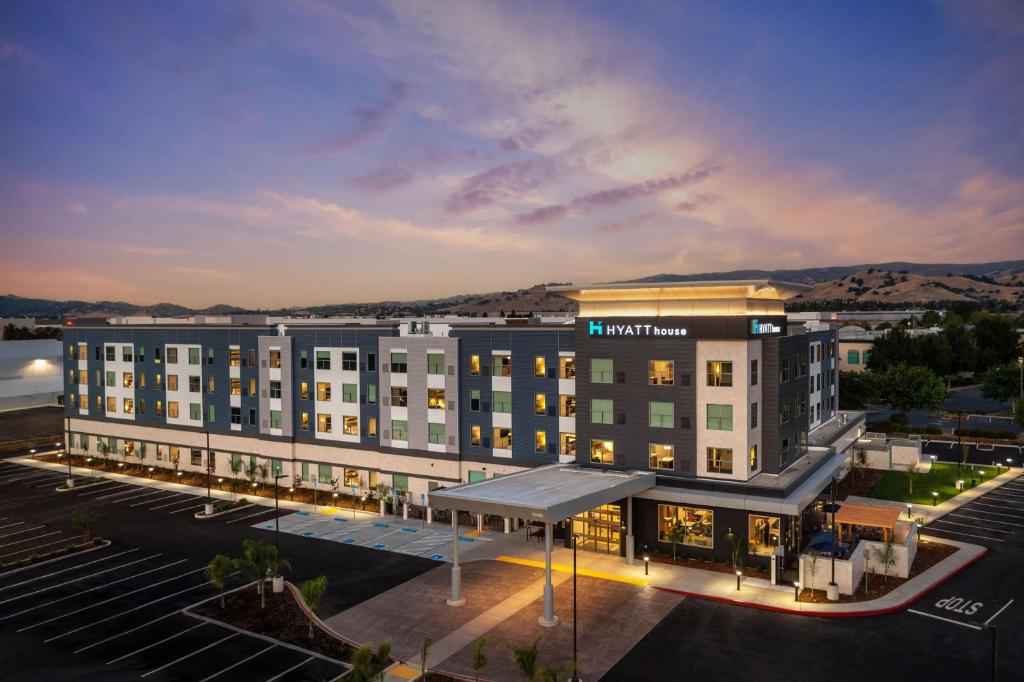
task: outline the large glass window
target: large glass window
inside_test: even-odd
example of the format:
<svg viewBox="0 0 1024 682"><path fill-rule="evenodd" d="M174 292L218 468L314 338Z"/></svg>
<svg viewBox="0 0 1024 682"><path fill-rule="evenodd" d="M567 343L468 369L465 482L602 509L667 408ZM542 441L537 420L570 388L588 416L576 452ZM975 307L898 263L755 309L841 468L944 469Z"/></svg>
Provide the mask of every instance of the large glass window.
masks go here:
<svg viewBox="0 0 1024 682"><path fill-rule="evenodd" d="M196 347L189 347L188 350L188 364L192 365L196 365L200 364L200 349Z"/></svg>
<svg viewBox="0 0 1024 682"><path fill-rule="evenodd" d="M591 399L591 422L598 424L613 424L613 411L614 409L613 400L609 399Z"/></svg>
<svg viewBox="0 0 1024 682"><path fill-rule="evenodd" d="M332 472L332 466L328 464L318 464L318 484L330 485L333 477Z"/></svg>
<svg viewBox="0 0 1024 682"><path fill-rule="evenodd" d="M709 473L731 474L733 471L733 452L731 448L726 448L708 447L706 467Z"/></svg>
<svg viewBox="0 0 1024 682"><path fill-rule="evenodd" d="M576 397L573 395L559 395L559 414L563 417L576 417Z"/></svg>
<svg viewBox="0 0 1024 682"><path fill-rule="evenodd" d="M614 445L613 441L607 440L592 439L590 445L591 457L590 461L593 463L614 464Z"/></svg>
<svg viewBox="0 0 1024 682"><path fill-rule="evenodd" d="M733 363L729 361L709 361L706 363L707 371L707 385L715 387L729 387L733 385Z"/></svg>
<svg viewBox="0 0 1024 682"><path fill-rule="evenodd" d="M507 354L493 354L493 375L498 376L511 377L511 356Z"/></svg>
<svg viewBox="0 0 1024 682"><path fill-rule="evenodd" d="M610 358L591 358L591 383L613 383L613 360Z"/></svg>
<svg viewBox="0 0 1024 682"><path fill-rule="evenodd" d="M281 397L281 381L269 381L269 398L280 399Z"/></svg>
<svg viewBox="0 0 1024 682"><path fill-rule="evenodd" d="M445 358L444 354L427 353L427 374L444 374L444 366Z"/></svg>
<svg viewBox="0 0 1024 682"><path fill-rule="evenodd" d="M544 356L535 356L535 377L542 378L546 377L546 360Z"/></svg>
<svg viewBox="0 0 1024 682"><path fill-rule="evenodd" d="M444 445L445 441L445 424L441 423L428 423L428 442L432 444L437 444Z"/></svg>
<svg viewBox="0 0 1024 682"><path fill-rule="evenodd" d="M189 376L189 392L195 393L199 393L201 390L201 377L197 376Z"/></svg>
<svg viewBox="0 0 1024 682"><path fill-rule="evenodd" d="M190 403L190 419L195 421L202 420L202 405L199 403Z"/></svg>
<svg viewBox="0 0 1024 682"><path fill-rule="evenodd" d="M749 541L748 550L752 555L771 555L776 547L781 544L780 517L775 517L750 514L748 518L748 537Z"/></svg>
<svg viewBox="0 0 1024 682"><path fill-rule="evenodd" d="M275 429L282 429L282 414L280 410L270 410L270 428Z"/></svg>
<svg viewBox="0 0 1024 682"><path fill-rule="evenodd" d="M674 362L666 360L649 360L649 384L654 385L671 385L674 381Z"/></svg>
<svg viewBox="0 0 1024 682"><path fill-rule="evenodd" d="M576 366L575 357L567 356L560 356L559 361L559 376L563 379L575 379L576 375Z"/></svg>
<svg viewBox="0 0 1024 682"><path fill-rule="evenodd" d="M732 405L724 404L707 404L707 429L711 430L732 431Z"/></svg>
<svg viewBox="0 0 1024 682"><path fill-rule="evenodd" d="M317 413L317 432L324 433L332 433L332 415L328 413Z"/></svg>
<svg viewBox="0 0 1024 682"><path fill-rule="evenodd" d="M512 449L512 428L496 427L493 430L493 448L500 449Z"/></svg>
<svg viewBox="0 0 1024 682"><path fill-rule="evenodd" d="M575 456L576 452L576 433L561 432L559 436L560 440L559 454L566 455Z"/></svg>
<svg viewBox="0 0 1024 682"><path fill-rule="evenodd" d="M512 402L511 397L511 392L505 391L492 391L492 406L493 412L500 413L511 413Z"/></svg>
<svg viewBox="0 0 1024 682"><path fill-rule="evenodd" d="M357 389L357 385L355 384L343 383L342 388L342 401L348 403L354 403L358 402Z"/></svg>
<svg viewBox="0 0 1024 682"><path fill-rule="evenodd" d="M393 475L393 482L392 487L395 492L408 492L409 488L409 479L407 475L402 475L397 474Z"/></svg>
<svg viewBox="0 0 1024 682"><path fill-rule="evenodd" d="M649 426L660 428L672 428L674 424L674 404L670 402L649 401Z"/></svg>
<svg viewBox="0 0 1024 682"><path fill-rule="evenodd" d="M674 468L674 447L670 444L661 444L651 443L649 446L649 466L653 469L665 469L670 470Z"/></svg>
<svg viewBox="0 0 1024 682"><path fill-rule="evenodd" d="M446 406L446 397L445 389L428 388L428 409L433 409L444 410Z"/></svg>
<svg viewBox="0 0 1024 682"><path fill-rule="evenodd" d="M358 435L358 417L354 416L343 416L343 434L348 435Z"/></svg>
<svg viewBox="0 0 1024 682"><path fill-rule="evenodd" d="M392 420L391 425L391 439L399 441L408 441L408 422L405 420Z"/></svg>
<svg viewBox="0 0 1024 682"><path fill-rule="evenodd" d="M390 355L391 371L395 373L407 373L407 353L403 352L392 352Z"/></svg>
<svg viewBox="0 0 1024 682"><path fill-rule="evenodd" d="M391 386L391 405L394 407L407 407L408 403L408 391L406 387Z"/></svg>
<svg viewBox="0 0 1024 682"><path fill-rule="evenodd" d="M692 507L669 505L659 505L659 540L663 542L669 542L669 534L678 527L681 531L682 545L706 548L714 548L714 514L712 510Z"/></svg>

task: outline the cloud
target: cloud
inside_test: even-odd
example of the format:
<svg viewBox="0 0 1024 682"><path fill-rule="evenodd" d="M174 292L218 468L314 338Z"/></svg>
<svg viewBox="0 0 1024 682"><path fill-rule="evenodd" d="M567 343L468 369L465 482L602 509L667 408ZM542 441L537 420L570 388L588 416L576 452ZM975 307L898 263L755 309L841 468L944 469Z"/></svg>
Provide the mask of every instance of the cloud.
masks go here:
<svg viewBox="0 0 1024 682"><path fill-rule="evenodd" d="M85 204L79 201L73 201L68 205L67 210L68 213L77 214L79 215L87 213L88 209Z"/></svg>
<svg viewBox="0 0 1024 682"><path fill-rule="evenodd" d="M554 176L557 165L554 161L546 158L503 164L472 176L463 183L459 190L449 197L446 203L446 209L452 213L460 213L482 208L506 201L517 199L530 192L537 190L547 183Z"/></svg>
<svg viewBox="0 0 1024 682"><path fill-rule="evenodd" d="M39 56L21 44L12 42L0 37L0 60L5 60L20 61L26 63L35 63L40 61Z"/></svg>
<svg viewBox="0 0 1024 682"><path fill-rule="evenodd" d="M362 175L356 176L350 179L351 184L361 189L371 192L382 192L392 190L409 184L414 178L414 172L407 167L396 165L390 165L377 168Z"/></svg>
<svg viewBox="0 0 1024 682"><path fill-rule="evenodd" d="M346 153L381 133L393 117L408 95L409 87L406 82L397 81L390 83L384 96L377 104L356 107L351 114L352 121L349 129L332 139L313 146L308 150L310 154L329 156Z"/></svg>
<svg viewBox="0 0 1024 682"><path fill-rule="evenodd" d="M172 247L140 244L121 244L117 246L117 250L122 253L127 255L158 258L185 255L186 252L181 249Z"/></svg>

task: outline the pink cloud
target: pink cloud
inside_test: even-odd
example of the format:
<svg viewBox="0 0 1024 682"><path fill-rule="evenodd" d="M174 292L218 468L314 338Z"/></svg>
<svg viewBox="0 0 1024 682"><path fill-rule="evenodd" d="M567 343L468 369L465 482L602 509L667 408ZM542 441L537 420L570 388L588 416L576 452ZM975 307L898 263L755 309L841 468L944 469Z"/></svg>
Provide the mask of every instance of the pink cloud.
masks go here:
<svg viewBox="0 0 1024 682"><path fill-rule="evenodd" d="M352 113L352 122L349 129L332 139L311 147L308 152L315 155L335 155L347 152L380 134L407 98L409 87L407 83L395 81L390 84L383 98L376 104L357 107Z"/></svg>

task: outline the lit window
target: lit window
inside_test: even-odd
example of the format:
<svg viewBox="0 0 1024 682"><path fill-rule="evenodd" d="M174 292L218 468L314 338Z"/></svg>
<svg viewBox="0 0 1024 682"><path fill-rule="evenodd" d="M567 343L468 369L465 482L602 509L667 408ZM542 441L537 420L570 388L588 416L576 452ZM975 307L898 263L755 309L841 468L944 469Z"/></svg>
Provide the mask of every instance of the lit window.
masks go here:
<svg viewBox="0 0 1024 682"><path fill-rule="evenodd" d="M126 414L130 414L134 413L134 400L130 398L123 398L123 412Z"/></svg>
<svg viewBox="0 0 1024 682"><path fill-rule="evenodd" d="M179 418L179 403L175 401L168 401L167 408L167 418Z"/></svg>
<svg viewBox="0 0 1024 682"><path fill-rule="evenodd" d="M748 552L755 555L771 555L777 546L781 545L780 519L776 517L757 515L748 516Z"/></svg>
<svg viewBox="0 0 1024 682"><path fill-rule="evenodd" d="M235 396L241 396L241 378L232 378L230 388L230 395Z"/></svg>
<svg viewBox="0 0 1024 682"><path fill-rule="evenodd" d="M161 400L157 400L155 404L155 409L157 417L158 416L162 416L163 412L163 404Z"/></svg>
<svg viewBox="0 0 1024 682"><path fill-rule="evenodd" d="M576 417L576 396L572 395L559 395L559 415L563 417Z"/></svg>
<svg viewBox="0 0 1024 682"><path fill-rule="evenodd" d="M253 377L248 379L248 397L255 397L257 394L257 379Z"/></svg>
<svg viewBox="0 0 1024 682"><path fill-rule="evenodd" d="M575 379L576 375L576 367L575 358L570 356L560 356L559 361L559 376L563 379Z"/></svg>
<svg viewBox="0 0 1024 682"><path fill-rule="evenodd" d="M106 411L110 413L116 413L117 409L117 401L116 397L108 397L106 401Z"/></svg>
<svg viewBox="0 0 1024 682"><path fill-rule="evenodd" d="M134 384L133 377L133 373L129 372L125 372L123 375L123 387L128 388L132 388Z"/></svg>
<svg viewBox="0 0 1024 682"><path fill-rule="evenodd" d="M535 356L535 377L542 378L546 377L546 361L544 356Z"/></svg>
<svg viewBox="0 0 1024 682"><path fill-rule="evenodd" d="M480 355L470 355L470 375L480 375Z"/></svg>
<svg viewBox="0 0 1024 682"><path fill-rule="evenodd" d="M309 431L309 425L310 421L308 412L300 412L300 427L302 431Z"/></svg>
<svg viewBox="0 0 1024 682"><path fill-rule="evenodd" d="M343 416L343 433L346 435L358 435L358 417L354 416Z"/></svg>
<svg viewBox="0 0 1024 682"><path fill-rule="evenodd" d="M649 446L649 466L653 469L666 469L670 470L674 468L674 450L672 444L659 444L651 443Z"/></svg>
<svg viewBox="0 0 1024 682"><path fill-rule="evenodd" d="M481 442L481 431L480 426L476 425L472 425L471 428L470 442L471 446L480 446Z"/></svg>
<svg viewBox="0 0 1024 682"><path fill-rule="evenodd" d="M649 384L654 385L670 385L674 383L674 362L666 360L649 360Z"/></svg>
<svg viewBox="0 0 1024 682"><path fill-rule="evenodd" d="M377 417L369 417L367 420L367 435L371 437L376 437L377 433Z"/></svg>
<svg viewBox="0 0 1024 682"><path fill-rule="evenodd" d="M493 428L493 447L496 449L505 449L510 450L512 447L512 432L511 428L497 428Z"/></svg>
<svg viewBox="0 0 1024 682"><path fill-rule="evenodd" d="M725 448L707 447L707 459L706 463L708 473L732 474L733 470L732 454L732 448Z"/></svg>
<svg viewBox="0 0 1024 682"><path fill-rule="evenodd" d="M229 351L229 365L235 367L240 366L241 362L241 358L240 349L236 348L230 348Z"/></svg>
<svg viewBox="0 0 1024 682"><path fill-rule="evenodd" d="M140 372L138 376L138 386L142 389L146 388L146 377L145 373Z"/></svg>
<svg viewBox="0 0 1024 682"><path fill-rule="evenodd" d="M546 400L546 394L542 393L536 393L535 396L535 415L546 415L547 411Z"/></svg>
<svg viewBox="0 0 1024 682"><path fill-rule="evenodd" d="M682 545L706 548L714 548L714 511L706 509L671 505L658 505L659 531L658 539L662 542L670 542L670 533L679 528Z"/></svg>
<svg viewBox="0 0 1024 682"><path fill-rule="evenodd" d="M155 388L159 389L162 387L163 379L163 375L158 373L153 376L154 378Z"/></svg>
<svg viewBox="0 0 1024 682"><path fill-rule="evenodd" d="M593 439L591 442L591 454L590 461L593 463L610 464L614 464L614 445L613 441Z"/></svg>
<svg viewBox="0 0 1024 682"><path fill-rule="evenodd" d="M281 369L281 350L269 350L269 367L273 369Z"/></svg>
<svg viewBox="0 0 1024 682"><path fill-rule="evenodd" d="M406 387L401 387L391 386L391 405L394 407L407 407L408 403L408 391Z"/></svg>
<svg viewBox="0 0 1024 682"><path fill-rule="evenodd" d="M758 459L758 448L756 443L750 447L749 456L749 465L750 471L754 471L758 469L759 462Z"/></svg>
<svg viewBox="0 0 1024 682"><path fill-rule="evenodd" d="M331 383L327 382L317 382L317 401L331 401Z"/></svg>
<svg viewBox="0 0 1024 682"><path fill-rule="evenodd" d="M332 418L331 414L319 413L317 415L317 431L323 433L332 433Z"/></svg>
<svg viewBox="0 0 1024 682"><path fill-rule="evenodd" d="M706 363L707 371L707 385L715 387L732 387L732 362L728 361L709 361Z"/></svg>
<svg viewBox="0 0 1024 682"><path fill-rule="evenodd" d="M209 375L207 383L207 391L210 395L215 393L215 378Z"/></svg>
<svg viewBox="0 0 1024 682"><path fill-rule="evenodd" d="M445 389L436 389L430 388L428 391L428 408L433 409L444 410L446 405L445 394Z"/></svg>
<svg viewBox="0 0 1024 682"><path fill-rule="evenodd" d="M541 430L537 430L535 433L535 452L540 453L546 452L547 442L546 431Z"/></svg>
<svg viewBox="0 0 1024 682"><path fill-rule="evenodd" d="M576 452L576 433L561 432L559 437L560 439L560 446L559 453L562 455L566 455L575 456Z"/></svg>

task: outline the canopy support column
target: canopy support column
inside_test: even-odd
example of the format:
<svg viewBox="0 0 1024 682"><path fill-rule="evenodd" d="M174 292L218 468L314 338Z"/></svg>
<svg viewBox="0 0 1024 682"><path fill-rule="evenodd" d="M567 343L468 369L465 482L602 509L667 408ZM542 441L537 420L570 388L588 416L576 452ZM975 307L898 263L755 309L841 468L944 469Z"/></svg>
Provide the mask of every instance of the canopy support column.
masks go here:
<svg viewBox="0 0 1024 682"><path fill-rule="evenodd" d="M550 522L545 522L545 573L544 596L544 614L538 618L540 625L547 627L552 627L558 624L558 618L553 614L554 606L554 601L552 579L552 558L553 524Z"/></svg>
<svg viewBox="0 0 1024 682"><path fill-rule="evenodd" d="M633 499L630 495L627 499L627 519L626 542L625 548L626 552L626 563L632 566L635 562L635 544L633 534Z"/></svg>
<svg viewBox="0 0 1024 682"><path fill-rule="evenodd" d="M459 563L459 543L458 520L458 514L457 510L451 509L453 545L451 579L451 597L446 600L447 605L452 606L461 606L465 604L466 600L461 594L461 567Z"/></svg>

